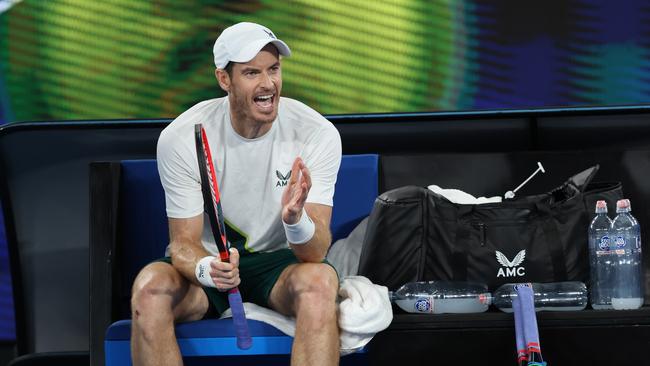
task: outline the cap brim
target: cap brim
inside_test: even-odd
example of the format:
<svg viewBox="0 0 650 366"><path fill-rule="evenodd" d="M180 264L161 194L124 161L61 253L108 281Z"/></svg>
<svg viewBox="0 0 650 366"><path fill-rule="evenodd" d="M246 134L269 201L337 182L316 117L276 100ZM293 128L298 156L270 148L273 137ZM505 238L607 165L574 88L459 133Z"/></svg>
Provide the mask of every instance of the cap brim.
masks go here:
<svg viewBox="0 0 650 366"><path fill-rule="evenodd" d="M271 43L278 49L279 54L287 57L291 55L291 51L286 43L281 40L277 39L273 40L262 39L251 43L245 47L241 49L239 53L236 56L232 57L230 61L234 62L243 63L247 62L253 59L260 51L263 48L268 44Z"/></svg>

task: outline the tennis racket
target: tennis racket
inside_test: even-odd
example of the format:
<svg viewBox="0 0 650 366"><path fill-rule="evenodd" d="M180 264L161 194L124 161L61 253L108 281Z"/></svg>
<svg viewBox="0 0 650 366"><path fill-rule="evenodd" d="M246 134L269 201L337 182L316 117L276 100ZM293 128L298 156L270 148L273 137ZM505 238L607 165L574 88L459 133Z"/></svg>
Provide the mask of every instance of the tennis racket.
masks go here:
<svg viewBox="0 0 650 366"><path fill-rule="evenodd" d="M198 163L201 181L201 188L204 201L205 211L207 213L211 226L212 233L218 248L221 261L225 262L229 262L229 247L227 239L216 174L206 134L201 123L195 125L195 139ZM252 345L252 340L249 331L242 302L241 296L237 287L228 290L228 299L232 314L237 340L237 346L241 349L249 349Z"/></svg>

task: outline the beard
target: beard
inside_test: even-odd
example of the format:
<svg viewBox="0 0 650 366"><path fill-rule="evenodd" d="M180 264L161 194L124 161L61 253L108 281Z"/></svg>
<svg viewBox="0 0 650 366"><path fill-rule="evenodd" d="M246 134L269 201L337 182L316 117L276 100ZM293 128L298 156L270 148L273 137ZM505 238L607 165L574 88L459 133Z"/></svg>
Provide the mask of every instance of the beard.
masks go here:
<svg viewBox="0 0 650 366"><path fill-rule="evenodd" d="M247 125L260 124L270 124L276 119L278 111L279 97L277 92L274 93L272 104L272 111L268 113L259 110L257 105L250 96L243 95L238 93L233 90L228 96L229 98L230 108L233 120L240 124L242 123Z"/></svg>

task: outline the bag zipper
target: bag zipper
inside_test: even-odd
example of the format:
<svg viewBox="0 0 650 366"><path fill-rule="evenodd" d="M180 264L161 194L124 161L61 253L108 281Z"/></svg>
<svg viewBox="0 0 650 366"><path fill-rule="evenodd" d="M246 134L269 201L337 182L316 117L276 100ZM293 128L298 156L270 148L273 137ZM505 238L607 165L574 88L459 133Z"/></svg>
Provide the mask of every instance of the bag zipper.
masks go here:
<svg viewBox="0 0 650 366"><path fill-rule="evenodd" d="M475 224L477 225L480 231L480 245L481 247L485 246L486 238L486 224L482 222L479 222Z"/></svg>
<svg viewBox="0 0 650 366"><path fill-rule="evenodd" d="M480 231L480 246L483 247L485 246L486 242L487 233L486 233L488 225L485 223L480 221L476 221L471 223L471 225L477 227ZM526 224L528 221L521 220L519 221L495 221L491 222L491 226L502 226L519 225Z"/></svg>

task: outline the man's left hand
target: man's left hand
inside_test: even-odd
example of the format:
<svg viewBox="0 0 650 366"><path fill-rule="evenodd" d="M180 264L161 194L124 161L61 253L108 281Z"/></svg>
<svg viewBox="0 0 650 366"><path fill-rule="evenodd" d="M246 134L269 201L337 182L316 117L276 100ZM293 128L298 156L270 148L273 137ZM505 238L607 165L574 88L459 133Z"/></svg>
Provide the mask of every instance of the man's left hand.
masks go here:
<svg viewBox="0 0 650 366"><path fill-rule="evenodd" d="M282 219L285 223L290 225L298 222L302 214L303 210L311 185L311 180L310 173L308 169L301 158L297 157L292 166L290 179L282 194Z"/></svg>

